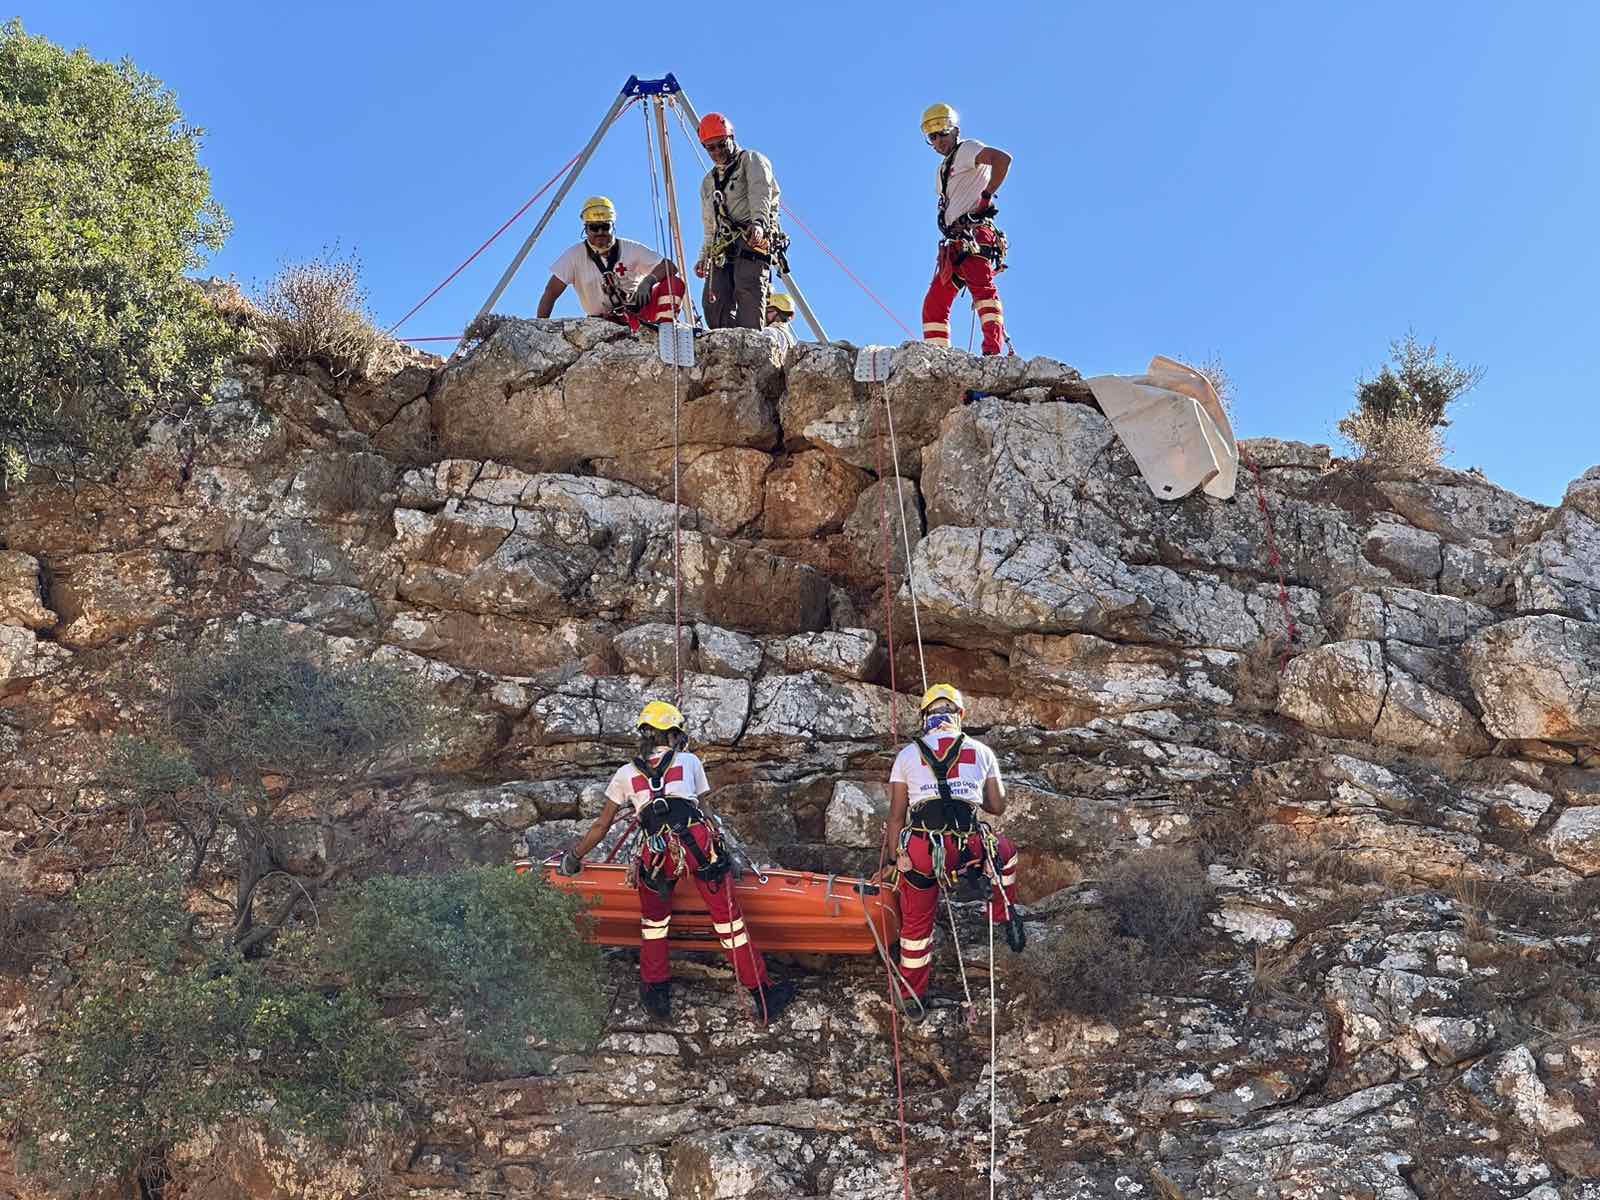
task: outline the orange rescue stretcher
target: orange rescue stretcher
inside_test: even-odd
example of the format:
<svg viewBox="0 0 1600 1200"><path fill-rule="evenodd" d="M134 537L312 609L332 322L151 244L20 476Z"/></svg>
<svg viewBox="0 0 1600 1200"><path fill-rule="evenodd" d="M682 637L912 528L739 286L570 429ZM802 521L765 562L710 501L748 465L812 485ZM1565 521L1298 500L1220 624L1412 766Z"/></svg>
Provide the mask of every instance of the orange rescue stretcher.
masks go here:
<svg viewBox="0 0 1600 1200"><path fill-rule="evenodd" d="M887 950L898 936L899 914L894 892L856 877L781 870L757 873L747 869L735 883L735 892L754 945L763 953L875 954L880 943ZM640 908L636 889L627 883L628 867L621 863L585 863L580 875L561 876L554 857L541 865L546 882L588 901L587 940L605 946L636 947L640 944ZM669 949L720 951L719 941L699 891L686 877L680 877L673 893ZM515 864L519 874L533 869L535 863L524 858Z"/></svg>

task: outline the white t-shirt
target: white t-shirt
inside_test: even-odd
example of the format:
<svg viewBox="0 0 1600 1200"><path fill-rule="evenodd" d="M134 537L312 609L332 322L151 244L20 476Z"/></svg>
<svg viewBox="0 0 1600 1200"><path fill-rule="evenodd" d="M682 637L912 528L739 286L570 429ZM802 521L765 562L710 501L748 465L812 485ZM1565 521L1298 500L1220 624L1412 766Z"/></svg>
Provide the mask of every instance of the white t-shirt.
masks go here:
<svg viewBox="0 0 1600 1200"><path fill-rule="evenodd" d="M580 241L562 254L551 267L551 274L576 290L584 311L590 316L603 316L611 313L611 305L607 297L601 272L589 257L586 242ZM618 239L620 250L614 270L623 296L631 296L640 279L653 270L662 260L661 256L642 244L626 239ZM609 250L601 259L609 258Z"/></svg>
<svg viewBox="0 0 1600 1200"><path fill-rule="evenodd" d="M988 745L968 736L962 744L957 763L951 769L948 780L953 798L976 807L982 804L985 780L992 778L1000 782L1001 774L996 757ZM916 743L905 746L896 757L889 782L907 785L909 806L913 811L923 804L939 797L937 781L932 769L924 762ZM947 754L954 740L952 735L938 734L936 739L926 743L941 757Z"/></svg>
<svg viewBox="0 0 1600 1200"><path fill-rule="evenodd" d="M988 188L991 175L991 167L976 162L978 153L988 147L977 139L967 139L960 142L956 150L945 190L947 201L944 212L944 220L947 225L981 206L981 192ZM936 171L936 190L943 167L942 159Z"/></svg>
<svg viewBox="0 0 1600 1200"><path fill-rule="evenodd" d="M702 761L694 754L684 750L676 754L663 782L664 791L670 796L678 796L693 800L711 791ZM630 762L619 768L606 787L606 798L621 808L631 807L640 814L652 799L648 778ZM653 755L651 761L653 767L665 752L664 748L660 753Z"/></svg>

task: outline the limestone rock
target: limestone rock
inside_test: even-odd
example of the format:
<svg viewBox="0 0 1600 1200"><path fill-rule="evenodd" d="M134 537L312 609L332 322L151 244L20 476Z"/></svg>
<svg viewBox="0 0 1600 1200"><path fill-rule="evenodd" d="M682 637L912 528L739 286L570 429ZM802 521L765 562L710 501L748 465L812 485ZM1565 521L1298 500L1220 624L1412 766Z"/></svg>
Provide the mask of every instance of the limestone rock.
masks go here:
<svg viewBox="0 0 1600 1200"><path fill-rule="evenodd" d="M890 573L898 578L906 570L905 547L908 542L914 553L925 529L921 496L915 479L891 476L887 479L870 485L857 498L855 507L844 522L844 532L852 551L863 572L874 580L881 580L884 569L885 524L887 538Z"/></svg>
<svg viewBox="0 0 1600 1200"><path fill-rule="evenodd" d="M802 744L809 739L832 740L863 740L873 738L889 725L888 696L886 689L836 679L816 670L791 675L767 676L756 682L745 740L793 739Z"/></svg>
<svg viewBox="0 0 1600 1200"><path fill-rule="evenodd" d="M1600 621L1600 521L1564 504L1551 528L1521 552L1512 567L1517 612L1552 612L1590 622Z"/></svg>
<svg viewBox="0 0 1600 1200"><path fill-rule="evenodd" d="M765 645L765 653L772 662L788 672L819 670L853 680L866 680L875 675L884 662L884 652L878 635L870 629L848 628L801 634L769 640Z"/></svg>
<svg viewBox="0 0 1600 1200"><path fill-rule="evenodd" d="M40 581L40 563L33 556L17 551L0 549L0 623L36 631L51 629L57 622L57 615L43 604Z"/></svg>
<svg viewBox="0 0 1600 1200"><path fill-rule="evenodd" d="M830 844L863 849L877 849L881 844L889 806L887 784L879 782L865 782L853 780L838 780L826 812L825 837Z"/></svg>
<svg viewBox="0 0 1600 1200"><path fill-rule="evenodd" d="M745 634L698 622L694 627L697 669L705 673L735 678L750 678L759 670L762 659L762 647L759 641Z"/></svg>
<svg viewBox="0 0 1600 1200"><path fill-rule="evenodd" d="M18 626L0 624L0 683L15 679L23 679L45 675L58 668L72 657L71 650L40 638L31 630Z"/></svg>
<svg viewBox="0 0 1600 1200"><path fill-rule="evenodd" d="M629 675L598 678L580 675L560 684L554 691L535 702L529 715L545 741L554 742L596 739L626 746L634 741L639 711L647 701L672 698L672 680ZM702 744L730 744L739 737L750 708L751 689L748 682L707 675L686 674L680 707L696 741Z"/></svg>
<svg viewBox="0 0 1600 1200"><path fill-rule="evenodd" d="M871 480L865 472L819 451L803 451L785 464L774 467L766 477L763 525L764 536L776 539L810 537L819 534L838 532L855 509L858 496Z"/></svg>
<svg viewBox="0 0 1600 1200"><path fill-rule="evenodd" d="M1233 704L1240 656L1229 651L1211 650L1184 652L1144 646L1122 646L1086 633L1057 637L1022 635L1013 640L1010 660L1013 689L1021 693L1060 696L1083 708L1086 719L1094 715L1119 714L1143 709L1184 707L1192 704L1226 706Z"/></svg>
<svg viewBox="0 0 1600 1200"><path fill-rule="evenodd" d="M676 655L674 649L674 626L668 623L645 623L633 627L617 635L613 645L625 673L646 676L672 676L680 669L689 670L694 662L695 633L692 626L680 629Z"/></svg>
<svg viewBox="0 0 1600 1200"><path fill-rule="evenodd" d="M1579 807L1564 811L1543 838L1544 849L1557 861L1586 877L1600 874L1600 807Z"/></svg>
<svg viewBox="0 0 1600 1200"><path fill-rule="evenodd" d="M1366 535L1364 551L1369 561L1388 570L1405 583L1417 585L1435 585L1443 568L1442 543L1438 534L1424 531L1398 521L1379 521Z"/></svg>
<svg viewBox="0 0 1600 1200"><path fill-rule="evenodd" d="M56 635L61 645L74 649L100 646L153 623L170 607L176 584L170 555L146 550L133 550L125 552L77 555L52 563L50 605L60 616L62 624Z"/></svg>
<svg viewBox="0 0 1600 1200"><path fill-rule="evenodd" d="M608 660L612 645L612 630L605 622L581 619L560 619L549 625L500 615L404 608L393 613L383 636L386 642L465 669L487 671L506 676L528 676L586 665L597 673Z"/></svg>
<svg viewBox="0 0 1600 1200"><path fill-rule="evenodd" d="M1375 487L1409 525L1455 542L1484 542L1502 554L1529 540L1548 510L1468 472L1439 470L1422 479L1405 478L1379 481Z"/></svg>
<svg viewBox="0 0 1600 1200"><path fill-rule="evenodd" d="M1341 638L1404 642L1431 648L1457 645L1498 619L1491 609L1470 601L1407 588L1383 587L1375 590L1353 588L1340 593L1334 601L1334 629Z"/></svg>
<svg viewBox="0 0 1600 1200"><path fill-rule="evenodd" d="M1467 755L1488 750L1487 740L1475 717L1461 703L1430 688L1396 666L1385 662L1382 646L1373 640L1351 640L1326 644L1292 660L1285 673L1278 703L1279 711L1322 733L1341 738L1371 738L1392 744L1418 748L1445 746Z"/></svg>
<svg viewBox="0 0 1600 1200"><path fill-rule="evenodd" d="M922 487L927 498L929 525L1002 526L1072 536L1089 536L1114 529L1114 523L1082 497L1095 467L1116 439L1108 420L1089 406L1061 401L1023 405L991 397L950 411L942 422L939 438L922 451Z"/></svg>
<svg viewBox="0 0 1600 1200"><path fill-rule="evenodd" d="M1473 691L1484 713L1483 722L1491 735L1503 738L1525 738L1584 744L1600 744L1600 625L1554 615L1515 617L1478 633L1465 645L1463 656Z"/></svg>
<svg viewBox="0 0 1600 1200"><path fill-rule="evenodd" d="M726 536L748 528L760 517L767 501L766 488L772 459L765 451L743 447L712 449L696 455L682 470L681 489L684 502L699 511L712 531Z"/></svg>
<svg viewBox="0 0 1600 1200"><path fill-rule="evenodd" d="M533 471L568 471L598 459L614 465L609 473L625 479L639 456L672 448L674 389L678 388L680 443L689 445L771 447L779 429L768 394L775 386L776 370L760 336L750 331L719 330L699 343L699 364L681 372L659 360L653 339L628 336L625 329L611 325L614 334L596 331L605 339L575 354L570 335L579 331L556 323L507 321L484 343L443 371L431 397L433 419L443 453L464 457L495 458Z"/></svg>

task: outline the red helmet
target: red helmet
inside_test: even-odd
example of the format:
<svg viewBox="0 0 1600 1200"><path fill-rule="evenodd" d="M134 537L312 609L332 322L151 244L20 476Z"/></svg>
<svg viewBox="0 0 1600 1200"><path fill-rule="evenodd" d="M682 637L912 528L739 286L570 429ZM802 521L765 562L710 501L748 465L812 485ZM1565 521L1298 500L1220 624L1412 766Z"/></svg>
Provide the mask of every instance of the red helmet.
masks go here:
<svg viewBox="0 0 1600 1200"><path fill-rule="evenodd" d="M703 117L698 128L698 136L703 144L718 140L735 136L734 126L723 114L712 112Z"/></svg>

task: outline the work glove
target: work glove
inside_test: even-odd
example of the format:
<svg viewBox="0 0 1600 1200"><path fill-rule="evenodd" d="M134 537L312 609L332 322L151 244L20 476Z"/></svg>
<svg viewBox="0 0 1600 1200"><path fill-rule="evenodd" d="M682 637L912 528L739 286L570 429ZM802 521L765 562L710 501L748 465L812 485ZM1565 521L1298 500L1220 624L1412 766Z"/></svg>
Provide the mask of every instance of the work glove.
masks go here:
<svg viewBox="0 0 1600 1200"><path fill-rule="evenodd" d="M583 868L581 859L569 847L563 854L558 867L558 871L561 875L570 877L579 875Z"/></svg>
<svg viewBox="0 0 1600 1200"><path fill-rule="evenodd" d="M702 258L696 261L693 268L694 274L701 279L707 278L708 270L706 260Z"/></svg>
<svg viewBox="0 0 1600 1200"><path fill-rule="evenodd" d="M758 253L768 253L772 247L763 225L759 224L752 225L746 236L746 242L750 249Z"/></svg>
<svg viewBox="0 0 1600 1200"><path fill-rule="evenodd" d="M637 283L628 303L629 309L636 312L641 311L646 307L653 293L656 281L650 276L645 276Z"/></svg>

